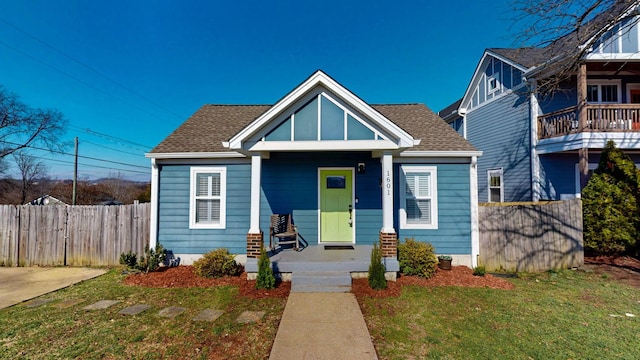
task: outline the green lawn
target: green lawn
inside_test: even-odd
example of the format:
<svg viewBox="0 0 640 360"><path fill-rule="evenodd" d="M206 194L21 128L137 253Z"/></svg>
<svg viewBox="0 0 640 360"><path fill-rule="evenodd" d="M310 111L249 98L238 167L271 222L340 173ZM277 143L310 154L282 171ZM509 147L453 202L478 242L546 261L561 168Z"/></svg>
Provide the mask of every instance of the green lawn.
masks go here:
<svg viewBox="0 0 640 360"><path fill-rule="evenodd" d="M264 359L268 357L287 299L272 299L254 300L238 296L238 289L234 287L175 289L156 289L128 286L121 284L120 270L111 270L105 275L41 297L55 300L50 303L30 309L22 304L0 310L0 359L70 359L74 358L87 359L194 359L203 358ZM223 315L213 323L191 321L200 311L208 308L226 311ZM239 324L234 321L245 310L267 312L261 322L249 324ZM173 319L157 317L158 311L168 306L179 306L189 309ZM102 299L118 300L122 302L104 310L86 311L83 307ZM151 309L134 316L119 315L119 311L128 306L136 304L149 304ZM55 304L68 299L85 299L83 303L65 309L57 308Z"/></svg>
<svg viewBox="0 0 640 360"><path fill-rule="evenodd" d="M483 288L439 287L433 288L405 287L400 298L361 299L361 306L380 359L640 359L640 289L625 286L595 274L578 271L525 275L511 280L516 286L515 290L498 290ZM626 313L636 315L629 318Z"/></svg>

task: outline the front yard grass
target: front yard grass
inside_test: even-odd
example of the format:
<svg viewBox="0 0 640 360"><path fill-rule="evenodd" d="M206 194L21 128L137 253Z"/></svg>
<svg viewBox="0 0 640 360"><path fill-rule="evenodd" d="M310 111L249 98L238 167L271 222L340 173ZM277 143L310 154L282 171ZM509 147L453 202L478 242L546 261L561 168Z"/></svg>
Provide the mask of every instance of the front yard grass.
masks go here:
<svg viewBox="0 0 640 360"><path fill-rule="evenodd" d="M38 307L30 308L21 304L0 310L0 358L5 359L135 359L206 359L210 358L263 359L268 357L287 299L251 299L238 296L238 288L229 286L206 288L147 288L123 285L121 270L114 269L102 276L41 297L54 301ZM190 320L206 308L223 310L224 314L213 322L197 322ZM235 321L243 311L266 311L265 316L258 323L240 324ZM169 305L187 308L185 312L172 319L158 317L158 312ZM108 309L88 311L82 308L102 299L122 301ZM152 307L141 314L130 316L118 314L123 308L137 304L146 304ZM82 303L66 308L58 308L56 304L68 299L84 299Z"/></svg>
<svg viewBox="0 0 640 360"><path fill-rule="evenodd" d="M366 298L359 300L380 359L614 359L640 359L640 289L616 283L593 273L578 271L564 271L524 276L511 280L517 287L512 291L483 288L444 287L405 287L400 298Z"/></svg>

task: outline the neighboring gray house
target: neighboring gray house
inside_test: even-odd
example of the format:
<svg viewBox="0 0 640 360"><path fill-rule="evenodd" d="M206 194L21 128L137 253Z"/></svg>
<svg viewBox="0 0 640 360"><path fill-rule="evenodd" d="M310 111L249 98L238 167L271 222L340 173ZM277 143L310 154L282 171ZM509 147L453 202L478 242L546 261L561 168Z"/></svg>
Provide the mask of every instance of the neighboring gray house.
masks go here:
<svg viewBox="0 0 640 360"><path fill-rule="evenodd" d="M490 48L485 51L462 98L438 113L442 118L484 154L478 161L478 197L480 202L557 200L579 196L589 172L597 167L600 152L608 140L612 140L639 164L640 160L640 32L637 13L638 2L621 1L615 7L601 14L588 24L579 38L592 37L591 44L578 69L552 96L542 97L537 87L541 80L555 75L563 61L586 45L577 40L574 32L545 48L522 48L516 49ZM604 27L598 26L613 16L621 20L614 25ZM592 34L604 34L599 38L594 38ZM578 99L587 100L582 107ZM583 159L582 172L579 162Z"/></svg>
<svg viewBox="0 0 640 360"><path fill-rule="evenodd" d="M475 267L478 252L477 211L475 164L480 153L423 104L369 105L321 71L317 71L273 105L204 105L147 155L152 161L151 247L159 241L187 264L214 248L225 248L246 258L248 268L255 265L263 241L268 241L271 214L291 214L301 236L308 247L336 244L367 246L382 241L387 270L397 269L396 240L410 237L432 243L438 253L453 255L457 263Z"/></svg>

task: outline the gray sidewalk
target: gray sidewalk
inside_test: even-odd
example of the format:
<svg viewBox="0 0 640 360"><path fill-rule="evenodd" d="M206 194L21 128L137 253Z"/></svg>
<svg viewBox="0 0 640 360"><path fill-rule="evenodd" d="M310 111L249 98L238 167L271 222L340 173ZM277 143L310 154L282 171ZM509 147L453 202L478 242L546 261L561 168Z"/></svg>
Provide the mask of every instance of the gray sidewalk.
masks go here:
<svg viewBox="0 0 640 360"><path fill-rule="evenodd" d="M378 359L359 306L354 295L350 293L290 293L280 325L271 351L270 360L305 359L349 359L353 360Z"/></svg>
<svg viewBox="0 0 640 360"><path fill-rule="evenodd" d="M11 306L44 294L69 286L78 282L96 277L105 273L107 271L100 269L61 267L0 267L0 309Z"/></svg>

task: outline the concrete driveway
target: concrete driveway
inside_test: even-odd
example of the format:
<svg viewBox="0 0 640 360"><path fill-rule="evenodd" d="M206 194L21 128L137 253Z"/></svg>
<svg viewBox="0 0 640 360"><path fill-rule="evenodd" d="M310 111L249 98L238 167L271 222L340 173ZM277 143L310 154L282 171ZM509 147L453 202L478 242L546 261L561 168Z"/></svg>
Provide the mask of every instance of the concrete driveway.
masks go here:
<svg viewBox="0 0 640 360"><path fill-rule="evenodd" d="M79 282L99 276L107 272L105 270L99 269L60 267L0 267L0 309L11 306L47 293L52 292Z"/></svg>

